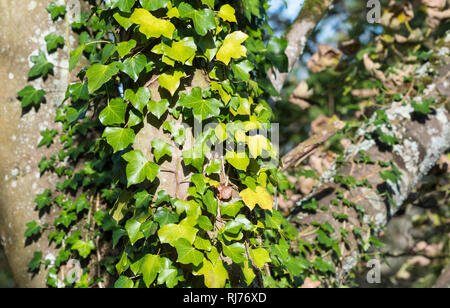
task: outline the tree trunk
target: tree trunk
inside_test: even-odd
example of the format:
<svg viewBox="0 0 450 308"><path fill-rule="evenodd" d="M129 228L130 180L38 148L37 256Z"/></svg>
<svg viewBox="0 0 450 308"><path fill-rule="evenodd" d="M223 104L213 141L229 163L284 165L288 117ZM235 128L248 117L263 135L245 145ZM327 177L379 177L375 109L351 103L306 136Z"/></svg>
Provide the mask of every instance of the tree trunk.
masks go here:
<svg viewBox="0 0 450 308"><path fill-rule="evenodd" d="M36 195L45 189L55 187L56 178L50 175L40 176L38 164L43 156L50 156L56 153L57 147L37 149L41 131L59 127L54 123L55 107L63 101L68 81L68 43L62 51L46 56L55 65L54 74L45 81L38 79L30 82L35 88L47 91L46 101L37 111L33 109L22 115L21 103L17 100L16 95L28 82L27 74L32 65L29 61L30 55L36 55L39 49L46 52L45 36L51 32L66 37L68 23L64 19L53 23L45 9L52 0L18 0L11 3L11 0L0 0L0 77L2 81L2 90L0 94L0 237L18 287L45 287L45 270L34 277L27 271L27 264L31 261L34 251L42 251L44 259L53 253L45 236L32 243L25 243L24 233L28 222L39 219L34 202Z"/></svg>

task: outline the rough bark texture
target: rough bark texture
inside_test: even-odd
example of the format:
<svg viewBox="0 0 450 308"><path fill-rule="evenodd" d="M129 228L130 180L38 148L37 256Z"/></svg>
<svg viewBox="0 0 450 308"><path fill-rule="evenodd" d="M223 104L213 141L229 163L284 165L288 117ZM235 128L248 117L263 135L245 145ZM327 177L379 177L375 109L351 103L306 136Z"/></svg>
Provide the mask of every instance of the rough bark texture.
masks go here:
<svg viewBox="0 0 450 308"><path fill-rule="evenodd" d="M450 288L450 264L443 272L439 279L438 280L435 286L435 288Z"/></svg>
<svg viewBox="0 0 450 308"><path fill-rule="evenodd" d="M400 208L403 203L422 177L426 175L440 157L450 146L450 114L443 106L427 116L416 114L408 101L405 105L397 102L385 111L392 126L387 133L395 134L400 142L391 148L364 137L376 130L373 124L375 117L366 125L359 129L358 134L359 142L348 149L346 161L341 167L330 170L324 175L322 185L306 199L299 202L290 215L290 220L294 223L304 227L316 222L323 224L327 222L337 231L335 235L339 237L343 254L341 276L355 265L358 248L358 242L351 231L358 227L363 230L366 237L372 235L370 224L374 225L376 229L381 229ZM386 162L393 161L401 172L401 180L396 183L383 180L380 175L380 171L387 169L379 166L378 161ZM448 72L444 71L435 80L435 88L427 95L446 99L448 87ZM347 187L333 181L336 174L344 176L352 176L358 180L367 180L373 188L361 187ZM332 201L338 199L337 191L343 193L344 198L365 209L362 220L354 207L341 205L337 206L330 206ZM305 202L314 198L318 201L319 209L323 206L329 206L329 210L323 212L319 210L315 215L302 212L302 207ZM354 161L360 151L365 151L375 164L358 163ZM333 218L333 213L345 214L349 216L348 221L343 222ZM350 231L345 240L338 235L340 228ZM392 197L393 202L388 202L387 198L381 194L387 191ZM443 58L448 64L448 57ZM447 84L444 88L441 84Z"/></svg>
<svg viewBox="0 0 450 308"><path fill-rule="evenodd" d="M277 91L281 91L290 71L291 71L299 58L303 53L307 42L309 38L327 10L334 0L306 0L301 10L299 15L287 32L286 37L288 44L285 52L289 61L288 68L288 72L281 73L276 69L269 71L268 76Z"/></svg>
<svg viewBox="0 0 450 308"><path fill-rule="evenodd" d="M45 237L31 244L25 242L24 233L26 229L25 224L33 220L39 220L34 201L37 193L41 193L46 188L55 187L56 178L49 176L40 176L38 165L43 156L49 156L57 151L56 147L36 149L41 137L40 132L46 129L58 128L53 121L56 105L62 102L68 80L68 53L66 48L48 57L49 61L55 64L54 75L44 82L40 78L30 83L37 88L41 88L47 91L46 103L41 105L39 112L33 109L22 115L21 103L17 100L16 95L27 83L27 74L32 65L29 61L30 55L36 55L39 49L46 50L44 37L51 32L57 32L66 37L66 21L60 19L56 24L52 22L45 9L51 0L18 0L13 3L9 0L0 0L0 80L2 80L2 89L0 96L0 238L13 271L16 284L21 287L45 287L44 270L34 277L27 272L27 265L32 258L34 251L41 250L45 258L52 252Z"/></svg>

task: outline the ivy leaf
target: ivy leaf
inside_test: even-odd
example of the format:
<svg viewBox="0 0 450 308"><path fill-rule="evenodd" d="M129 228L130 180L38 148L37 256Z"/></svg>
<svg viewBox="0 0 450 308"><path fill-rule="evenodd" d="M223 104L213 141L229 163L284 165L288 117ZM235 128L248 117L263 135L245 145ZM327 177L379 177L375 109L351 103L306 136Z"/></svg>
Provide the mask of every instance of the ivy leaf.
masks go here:
<svg viewBox="0 0 450 308"><path fill-rule="evenodd" d="M243 229L247 231L253 230L254 226L243 214L237 216L234 220L230 221L225 225L224 230L226 232L230 234L236 235L239 234L242 229Z"/></svg>
<svg viewBox="0 0 450 308"><path fill-rule="evenodd" d="M163 44L162 49L165 55L166 55L172 59L180 62L184 65L187 61L189 65L192 65L192 61L195 56L197 50L197 46L195 42L193 37L186 37L179 41L173 41L171 46Z"/></svg>
<svg viewBox="0 0 450 308"><path fill-rule="evenodd" d="M30 59L33 64L34 62L34 65L30 70L28 74L28 78L33 78L41 76L44 78L46 78L50 72L51 74L54 67L53 63L48 62L45 53L40 50L37 56L31 56Z"/></svg>
<svg viewBox="0 0 450 308"><path fill-rule="evenodd" d="M175 30L175 26L169 21L161 19L156 18L149 12L145 9L135 9L130 19L134 23L140 25L139 31L145 35L146 35L147 39L154 37L155 38L159 38L162 36L164 36L171 39Z"/></svg>
<svg viewBox="0 0 450 308"><path fill-rule="evenodd" d="M249 136L248 139L248 143L249 151L251 155L251 157L256 158L262 154L264 150L269 151L270 149L270 142L265 136L261 135L257 135L255 136Z"/></svg>
<svg viewBox="0 0 450 308"><path fill-rule="evenodd" d="M183 71L179 70L175 70L169 73L164 73L160 75L158 79L161 86L162 87L168 90L171 94L173 96L180 86L180 82L181 78L186 77L186 73Z"/></svg>
<svg viewBox="0 0 450 308"><path fill-rule="evenodd" d="M122 14L118 12L113 15L114 18L117 22L120 25L126 30L128 30L133 24L134 23L130 20L132 19L126 16L129 16L129 14Z"/></svg>
<svg viewBox="0 0 450 308"><path fill-rule="evenodd" d="M240 201L238 201L234 203L223 203L221 206L221 214L224 215L231 217L235 217L239 212L242 207L244 207L244 204Z"/></svg>
<svg viewBox="0 0 450 308"><path fill-rule="evenodd" d="M135 0L105 0L105 3L107 7L111 9L118 8L123 12L129 13L133 7L135 3Z"/></svg>
<svg viewBox="0 0 450 308"><path fill-rule="evenodd" d="M38 206L38 210L40 210L46 207L50 207L52 203L51 194L51 190L48 189L43 192L43 193L38 195L34 201Z"/></svg>
<svg viewBox="0 0 450 308"><path fill-rule="evenodd" d="M116 124L121 124L125 123L125 116L127 108L127 104L121 98L117 98L112 100L108 103L108 104L102 111L99 116L99 119L101 123L105 126Z"/></svg>
<svg viewBox="0 0 450 308"><path fill-rule="evenodd" d="M243 0L243 4L244 10L245 15L248 20L251 21L251 16L253 15L257 17L261 17L260 10L260 4L259 0Z"/></svg>
<svg viewBox="0 0 450 308"><path fill-rule="evenodd" d="M159 139L155 139L157 140L153 140L151 144L152 144L153 152L155 157L155 161L158 163L160 159L166 155L170 157L172 157L172 151L170 145L163 141Z"/></svg>
<svg viewBox="0 0 450 308"><path fill-rule="evenodd" d="M225 154L225 158L227 161L229 163L235 168L239 170L246 171L250 163L250 160L247 154L248 153L243 152L239 153L233 152L228 152Z"/></svg>
<svg viewBox="0 0 450 308"><path fill-rule="evenodd" d="M149 101L151 97L151 93L149 89L146 87L140 87L136 93L131 89L127 89L125 92L125 99L131 102L134 107L135 108L141 113L143 113L144 108L149 104Z"/></svg>
<svg viewBox="0 0 450 308"><path fill-rule="evenodd" d="M206 231L210 231L213 230L214 226L212 224L210 220L207 216L200 216L197 220L197 222L200 228Z"/></svg>
<svg viewBox="0 0 450 308"><path fill-rule="evenodd" d="M202 4L205 4L211 7L212 8L216 7L215 6L215 0L201 0Z"/></svg>
<svg viewBox="0 0 450 308"><path fill-rule="evenodd" d="M131 40L123 42L118 43L117 47L117 51L118 51L120 57L122 58L129 54L129 53L132 49L136 47L137 43L135 40L131 39Z"/></svg>
<svg viewBox="0 0 450 308"><path fill-rule="evenodd" d="M54 51L59 47L65 46L64 45L64 38L61 36L52 33L50 34L49 34L44 38L46 42L47 50L50 53Z"/></svg>
<svg viewBox="0 0 450 308"><path fill-rule="evenodd" d="M33 221L26 224L27 228L28 227L24 234L25 237L30 237L36 235L37 235L41 232L41 228L36 221Z"/></svg>
<svg viewBox="0 0 450 308"><path fill-rule="evenodd" d="M244 60L236 64L237 63L232 63L231 67L233 72L234 76L235 77L240 80L249 81L250 79L250 73L254 68L253 64L249 61L248 60Z"/></svg>
<svg viewBox="0 0 450 308"><path fill-rule="evenodd" d="M241 57L245 57L247 52L247 48L241 45L248 37L248 35L240 31L236 31L227 35L223 43L216 56L217 59L227 65L228 65L232 58L237 59Z"/></svg>
<svg viewBox="0 0 450 308"><path fill-rule="evenodd" d="M143 275L143 279L146 286L149 288L156 278L156 277L161 269L161 258L157 255L147 254L142 260L140 263L139 273Z"/></svg>
<svg viewBox="0 0 450 308"><path fill-rule="evenodd" d="M219 260L213 264L209 261L205 259L203 262L203 267L198 271L193 274L198 275L204 275L204 282L206 287L211 288L222 288L226 285L226 280L229 278L228 273L223 264L221 260Z"/></svg>
<svg viewBox="0 0 450 308"><path fill-rule="evenodd" d="M158 231L158 236L161 242L161 243L165 243L169 244L175 248L175 243L178 239L182 238L187 240L191 245L194 242L196 235L199 230L195 228L190 225L189 220L186 219L178 224L167 224L161 227Z"/></svg>
<svg viewBox="0 0 450 308"><path fill-rule="evenodd" d="M183 238L177 240L174 244L177 251L177 253L178 257L177 262L184 264L192 264L196 266L200 265L203 261L204 257L203 253L194 248L190 242Z"/></svg>
<svg viewBox="0 0 450 308"><path fill-rule="evenodd" d="M220 18L221 18L225 21L237 23L237 20L235 14L235 9L231 6L228 4L226 4L221 7L219 12L218 14Z"/></svg>
<svg viewBox="0 0 450 308"><path fill-rule="evenodd" d="M192 108L194 116L200 121L211 117L212 116L218 116L220 113L220 108L223 107L223 103L215 99L202 99L202 91L200 87L193 88L189 95L183 93L180 95L180 99L178 103L182 106L188 108Z"/></svg>
<svg viewBox="0 0 450 308"><path fill-rule="evenodd" d="M37 90L32 86L29 85L24 88L17 94L19 99L21 99L22 103L21 105L23 109L24 108L32 104L36 106L37 106L42 102L44 101L46 93L44 90Z"/></svg>
<svg viewBox="0 0 450 308"><path fill-rule="evenodd" d="M256 266L260 269L262 269L265 264L272 261L271 260L269 254L269 253L266 249L262 248L259 248L255 249L251 249L250 251L250 255L255 263Z"/></svg>
<svg viewBox="0 0 450 308"><path fill-rule="evenodd" d="M35 252L34 252L32 260L30 262L27 266L29 270L29 271L34 272L39 270L41 265L42 255L43 255L41 251L37 251Z"/></svg>
<svg viewBox="0 0 450 308"><path fill-rule="evenodd" d="M233 263L241 263L245 261L247 259L245 254L246 250L244 244L235 242L234 244L228 246L226 245L222 245L223 249L223 253L228 257L232 259Z"/></svg>
<svg viewBox="0 0 450 308"><path fill-rule="evenodd" d="M130 289L134 287L134 281L129 278L124 276L120 276L118 280L115 282L114 287L114 288L121 289L126 289L124 288Z"/></svg>
<svg viewBox="0 0 450 308"><path fill-rule="evenodd" d="M69 71L71 72L76 66L83 52L86 45L82 44L70 52L69 67Z"/></svg>
<svg viewBox="0 0 450 308"><path fill-rule="evenodd" d="M243 200L244 204L245 203L252 211L257 203L262 209L272 211L273 205L273 198L265 188L261 186L257 186L255 191L254 191L250 188L248 188L240 192L240 196Z"/></svg>
<svg viewBox="0 0 450 308"><path fill-rule="evenodd" d="M57 135L58 131L54 129L52 130L46 129L46 130L40 133L42 137L41 141L39 142L38 147L46 146L48 149L53 142L55 136Z"/></svg>
<svg viewBox="0 0 450 308"><path fill-rule="evenodd" d="M191 182L195 185L197 193L203 195L206 189L206 184L204 178L205 177L201 174L193 174L191 177Z"/></svg>
<svg viewBox="0 0 450 308"><path fill-rule="evenodd" d="M193 20L194 26L195 31L201 36L205 36L209 30L212 30L216 28L216 23L215 16L213 11L209 9L195 10L189 3L183 2L179 5L178 9L181 18L188 18Z"/></svg>
<svg viewBox="0 0 450 308"><path fill-rule="evenodd" d="M210 190L208 190L202 199L204 204L206 205L207 209L208 212L215 216L217 215L218 203L217 199L215 197L214 193Z"/></svg>
<svg viewBox="0 0 450 308"><path fill-rule="evenodd" d="M118 64L118 66L122 72L126 73L129 76L136 82L139 78L139 74L144 70L147 64L147 60L146 56L141 54L141 55L127 59L121 63Z"/></svg>
<svg viewBox="0 0 450 308"><path fill-rule="evenodd" d="M118 274L120 275L121 274L129 268L130 264L130 262L128 258L128 254L125 252L123 252L120 260L116 265L116 269Z"/></svg>
<svg viewBox="0 0 450 308"><path fill-rule="evenodd" d="M88 210L91 205L91 204L87 199L86 194L82 194L74 203L73 206L75 207L77 214L83 211L84 210Z"/></svg>
<svg viewBox="0 0 450 308"><path fill-rule="evenodd" d="M81 240L78 240L72 247L73 250L78 250L79 255L83 258L87 258L94 249L96 248L94 242L91 240L86 242Z"/></svg>
<svg viewBox="0 0 450 308"><path fill-rule="evenodd" d="M133 129L125 128L107 127L104 132L102 137L105 137L107 141L113 148L114 152L122 151L127 148L130 144L134 143L135 138L135 134Z"/></svg>
<svg viewBox="0 0 450 308"><path fill-rule="evenodd" d="M114 62L108 65L95 64L86 71L86 75L88 79L88 85L89 93L92 93L99 89L106 83L115 75L119 72L118 62Z"/></svg>
<svg viewBox="0 0 450 308"><path fill-rule="evenodd" d="M167 5L169 2L169 0L140 0L140 2L143 8L149 11L154 11L163 8L167 7Z"/></svg>
<svg viewBox="0 0 450 308"><path fill-rule="evenodd" d="M158 102L154 101L150 101L148 105L148 109L153 115L159 119L166 113L170 104L168 100L166 99L162 99L162 100ZM167 123L166 121L164 124Z"/></svg>
<svg viewBox="0 0 450 308"><path fill-rule="evenodd" d="M179 215L176 213L171 211L167 208L158 208L154 216L154 220L159 223L160 227L164 226L164 225L177 223L179 220Z"/></svg>
<svg viewBox="0 0 450 308"><path fill-rule="evenodd" d="M154 181L159 172L159 166L152 162L148 162L144 155L143 155L141 151L135 150L122 155L123 159L128 162L126 169L126 173L128 182L128 188L132 185L142 183L147 178L150 182Z"/></svg>
<svg viewBox="0 0 450 308"><path fill-rule="evenodd" d="M140 239L144 237L144 234L140 231L141 223L136 220L137 219L131 218L133 219L130 219L126 222L125 227L126 230L131 243L131 245L133 245Z"/></svg>
<svg viewBox="0 0 450 308"><path fill-rule="evenodd" d="M46 9L51 16L51 17L53 21L57 20L60 16L63 17L65 16L66 10L66 6L62 5L58 5L54 2L51 2L47 7Z"/></svg>
<svg viewBox="0 0 450 308"><path fill-rule="evenodd" d="M136 208L147 208L152 200L152 196L146 191L145 190L135 194L134 197L136 201Z"/></svg>

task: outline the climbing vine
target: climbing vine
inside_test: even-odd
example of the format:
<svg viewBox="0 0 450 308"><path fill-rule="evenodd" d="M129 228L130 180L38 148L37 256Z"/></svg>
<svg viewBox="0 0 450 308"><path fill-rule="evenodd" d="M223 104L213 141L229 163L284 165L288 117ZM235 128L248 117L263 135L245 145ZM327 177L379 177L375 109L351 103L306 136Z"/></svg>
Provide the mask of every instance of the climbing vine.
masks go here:
<svg viewBox="0 0 450 308"><path fill-rule="evenodd" d="M70 49L70 38L52 34L45 36L46 52L42 50L30 59L33 65L28 75L30 79L47 78L54 73L55 66L47 60L47 54L69 51L69 79L64 101L58 109L55 120L62 128L42 131L39 147L56 147L60 152L39 162L40 174L53 173L60 179L54 190L46 190L35 198L36 209L47 223L29 222L25 236L30 239L45 235L58 252L56 256L36 252L28 267L31 272L46 270L48 287L107 287L130 288L163 286L168 287L301 287L309 277L324 281L330 286L343 286L336 265L346 268L350 262L343 260L341 243L350 233L357 239L360 250L366 253L372 245L383 245L375 238L380 226L370 225L369 230L336 228L329 223L313 222L309 229L299 231L278 210L276 196L294 188L278 165L279 150L270 136L277 132L271 123L275 115L268 101L278 94L265 74L272 68L287 73L286 40L274 36L267 17L268 1L244 0L227 1L213 0L105 0L99 2L85 1L85 10L69 27L79 40L74 49ZM367 82L368 78L392 71L388 66L382 70L372 62L382 56L379 45L368 44L365 49L346 59L349 68L338 72L330 70L310 77L314 84L321 86L330 75L352 81L352 86L364 84L379 91L376 100L381 103L393 100L412 107L412 112L424 115L433 112L437 103L431 98L410 102L378 80ZM375 190L367 179L336 173L331 180L340 187L330 205L321 207L314 198L301 203L301 210L307 214L331 211L335 221L346 222L349 218L348 209L355 210L363 221L365 210L340 190L358 187ZM391 148L400 142L385 109L378 109L371 119L347 123L343 132ZM385 183L385 189L375 191L396 206L388 188L400 180L402 174L394 162L374 161L360 146L351 155L350 163L373 165ZM37 108L45 101L46 91L27 85L18 94L24 109ZM340 114L345 117L355 108L348 99L349 85L343 82ZM67 19L66 6L52 3L46 8L53 21ZM418 47L411 56L424 60L432 55L424 48ZM425 90L409 76L403 76L419 94ZM335 162L335 171L349 161L342 153ZM319 179L314 172L294 170L308 178ZM362 125L371 128L367 134L361 136L355 130ZM314 235L315 241L305 240L310 235Z"/></svg>

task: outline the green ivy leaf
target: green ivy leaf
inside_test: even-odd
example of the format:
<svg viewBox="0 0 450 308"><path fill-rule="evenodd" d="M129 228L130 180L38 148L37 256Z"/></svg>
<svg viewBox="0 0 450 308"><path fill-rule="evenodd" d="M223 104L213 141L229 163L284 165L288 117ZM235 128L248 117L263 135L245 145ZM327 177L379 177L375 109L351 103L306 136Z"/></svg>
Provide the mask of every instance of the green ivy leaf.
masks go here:
<svg viewBox="0 0 450 308"><path fill-rule="evenodd" d="M158 163L160 159L166 155L170 157L172 157L172 150L169 144L168 144L162 140L158 139L154 139L151 144L153 149L153 153L155 158L155 161Z"/></svg>
<svg viewBox="0 0 450 308"><path fill-rule="evenodd" d="M227 271L223 265L222 261L220 260L214 263L214 264L207 260L203 260L203 267L198 271L193 273L196 275L204 275L204 282L206 287L211 288L222 288L224 287L229 276Z"/></svg>
<svg viewBox="0 0 450 308"><path fill-rule="evenodd" d="M60 17L64 17L66 12L66 6L62 5L58 5L54 2L51 2L47 7L46 9L51 16L52 20L55 21Z"/></svg>
<svg viewBox="0 0 450 308"><path fill-rule="evenodd" d="M213 230L214 226L212 224L210 220L207 216L200 216L197 220L197 222L200 228L206 231L210 231Z"/></svg>
<svg viewBox="0 0 450 308"><path fill-rule="evenodd" d="M156 277L161 269L161 258L157 255L148 254L143 257L141 262L140 264L139 273L143 275L143 279L146 286L147 286L148 289L154 281L155 281Z"/></svg>
<svg viewBox="0 0 450 308"><path fill-rule="evenodd" d="M132 49L136 47L137 43L135 40L131 39L131 40L123 42L118 43L117 46L117 50L119 54L120 57L122 58L129 54Z"/></svg>
<svg viewBox="0 0 450 308"><path fill-rule="evenodd" d="M126 149L129 145L134 143L135 138L135 134L133 130L128 128L107 127L104 132L102 137L105 137L107 141L113 148L114 152L122 151L122 150Z"/></svg>
<svg viewBox="0 0 450 308"><path fill-rule="evenodd" d="M164 44L162 46L162 50L165 55L176 61L178 61L184 64L188 63L191 66L197 50L197 46L195 42L193 37L186 37L179 41L173 41L171 46Z"/></svg>
<svg viewBox="0 0 450 308"><path fill-rule="evenodd" d="M31 61L34 65L30 70L28 74L28 78L33 78L41 76L45 79L47 77L49 73L52 73L54 66L52 63L48 62L47 58L45 54L45 53L40 50L37 56L31 56L30 59Z"/></svg>
<svg viewBox="0 0 450 308"><path fill-rule="evenodd" d="M129 13L133 7L135 3L135 0L105 0L105 5L109 8L111 9L118 8L123 12Z"/></svg>
<svg viewBox="0 0 450 308"><path fill-rule="evenodd" d="M42 255L43 255L41 251L35 251L32 259L30 262L27 266L29 270L29 271L34 272L39 270L42 262Z"/></svg>
<svg viewBox="0 0 450 308"><path fill-rule="evenodd" d="M147 60L146 56L141 54L141 55L127 59L121 63L118 64L119 69L123 72L125 73L136 82L139 78L139 74L144 70L147 64Z"/></svg>
<svg viewBox="0 0 450 308"><path fill-rule="evenodd" d="M83 53L84 49L87 46L84 44L82 44L70 52L69 67L69 71L71 72L76 66Z"/></svg>
<svg viewBox="0 0 450 308"><path fill-rule="evenodd" d="M27 229L24 234L26 238L27 237L30 237L36 235L37 235L41 232L41 228L36 221L33 221L26 224L27 228Z"/></svg>
<svg viewBox="0 0 450 308"><path fill-rule="evenodd" d="M154 11L163 8L167 7L167 5L169 2L169 0L140 0L140 2L143 8L149 11Z"/></svg>
<svg viewBox="0 0 450 308"><path fill-rule="evenodd" d="M235 217L239 212L244 205L242 201L238 201L234 203L223 203L221 206L221 214L224 215L231 217Z"/></svg>
<svg viewBox="0 0 450 308"><path fill-rule="evenodd" d="M134 197L136 201L136 208L140 209L141 208L148 208L149 205L152 200L152 196L146 191L145 190L135 194Z"/></svg>
<svg viewBox="0 0 450 308"><path fill-rule="evenodd" d="M136 93L131 89L127 89L125 92L125 99L131 102L134 107L135 108L141 113L143 113L144 108L149 104L149 101L151 97L151 93L149 89L146 87L142 87L138 89Z"/></svg>
<svg viewBox="0 0 450 308"><path fill-rule="evenodd" d="M244 244L235 242L237 243L235 243L227 246L228 245L222 245L223 249L223 253L228 257L232 259L233 263L241 263L248 259L247 258L245 254L246 254L246 250Z"/></svg>
<svg viewBox="0 0 450 308"><path fill-rule="evenodd" d="M209 9L195 10L189 3L183 2L179 5L178 9L181 18L188 18L192 20L194 24L195 31L201 36L205 36L208 32L210 30L216 29L216 24L215 15L213 11Z"/></svg>
<svg viewBox="0 0 450 308"><path fill-rule="evenodd" d="M254 262L256 266L260 269L262 269L265 264L271 262L270 255L269 257L269 253L266 249L262 248L257 248L255 249L251 249L250 251L250 255Z"/></svg>
<svg viewBox="0 0 450 308"><path fill-rule="evenodd" d="M42 138L38 145L38 147L46 146L48 148L52 144L54 139L58 132L56 129L51 129L53 130L46 129L46 130L41 132L40 135L41 133Z"/></svg>
<svg viewBox="0 0 450 308"><path fill-rule="evenodd" d="M108 65L95 64L86 71L86 75L88 79L88 85L89 93L93 93L102 87L106 83L112 79L112 77L116 75L119 71L118 62L114 62Z"/></svg>
<svg viewBox="0 0 450 308"><path fill-rule="evenodd" d="M189 220L186 219L178 224L167 224L161 227L158 231L158 235L161 243L165 243L169 244L175 248L175 243L178 239L183 238L187 240L192 245L194 241L198 230L190 225Z"/></svg>
<svg viewBox="0 0 450 308"><path fill-rule="evenodd" d="M166 113L170 104L168 100L167 99L163 99L158 102L154 101L150 101L148 105L148 109L153 115L159 119ZM163 123L166 124L167 122Z"/></svg>
<svg viewBox="0 0 450 308"><path fill-rule="evenodd" d="M159 223L160 227L161 227L165 225L177 223L179 220L179 215L176 213L171 211L167 208L158 208L154 216L154 220Z"/></svg>
<svg viewBox="0 0 450 308"><path fill-rule="evenodd" d="M124 276L120 276L118 280L115 282L114 287L115 288L121 289L130 288L130 289L134 287L134 281L129 278Z"/></svg>
<svg viewBox="0 0 450 308"><path fill-rule="evenodd" d="M223 107L223 103L215 99L202 99L202 91L200 87L193 88L189 95L182 93L180 96L179 105L188 108L192 108L194 116L200 121L207 119L213 116L218 116L220 113L220 108Z"/></svg>
<svg viewBox="0 0 450 308"><path fill-rule="evenodd" d="M96 247L93 241L91 240L86 242L81 240L78 240L72 247L73 250L77 250L79 254L82 258L87 258Z"/></svg>
<svg viewBox="0 0 450 308"><path fill-rule="evenodd" d="M18 97L22 102L21 106L23 108L27 107L32 104L36 106L37 106L42 102L46 99L45 98L46 92L43 90L37 90L32 86L29 85L24 88L19 92L17 93Z"/></svg>
<svg viewBox="0 0 450 308"><path fill-rule="evenodd" d="M191 243L187 240L183 238L179 238L174 244L177 251L177 253L178 257L177 262L184 264L192 264L195 266L197 266L201 264L204 258L204 257L203 253L194 248Z"/></svg>
<svg viewBox="0 0 450 308"><path fill-rule="evenodd" d="M48 53L50 53L54 51L59 47L63 47L64 45L64 38L61 36L51 33L52 34L48 34L44 39L45 39Z"/></svg>
<svg viewBox="0 0 450 308"><path fill-rule="evenodd" d="M99 119L101 123L105 126L116 124L121 124L125 123L125 116L127 108L127 104L121 98L117 98L112 100L108 103L108 104L102 111L99 116Z"/></svg>
<svg viewBox="0 0 450 308"><path fill-rule="evenodd" d="M125 252L123 252L120 260L116 265L116 269L118 274L120 275L129 268L130 264L130 262L128 258L128 254Z"/></svg>
<svg viewBox="0 0 450 308"><path fill-rule="evenodd" d="M128 182L128 187L132 185L142 183L147 178L150 182L154 181L159 172L159 166L153 162L149 162L142 153L141 151L135 150L123 155L124 160L128 162L126 169L126 173Z"/></svg>
<svg viewBox="0 0 450 308"><path fill-rule="evenodd" d="M253 64L249 61L245 60L238 63L232 63L231 67L233 72L234 76L235 77L240 80L249 81L250 79L250 73L254 68Z"/></svg>
<svg viewBox="0 0 450 308"><path fill-rule="evenodd" d="M133 245L140 239L144 237L144 234L140 231L141 223L136 220L137 219L132 218L127 221L125 225L125 230L126 230L131 243L131 245Z"/></svg>

